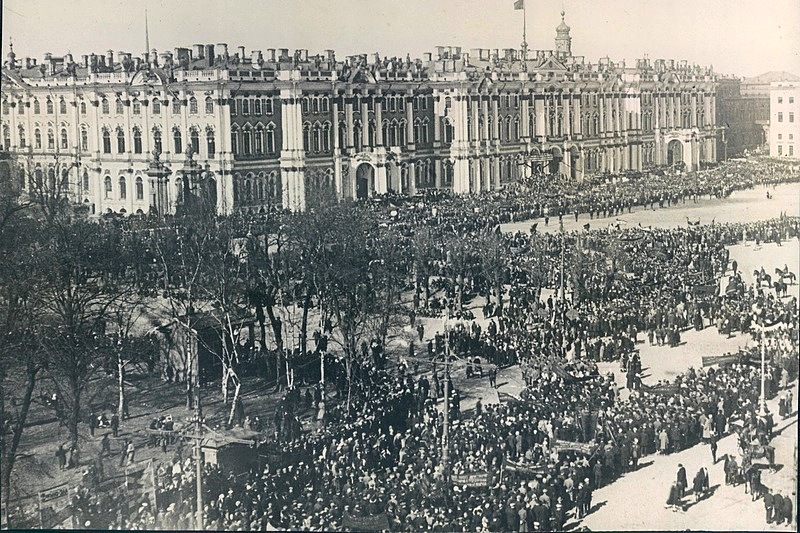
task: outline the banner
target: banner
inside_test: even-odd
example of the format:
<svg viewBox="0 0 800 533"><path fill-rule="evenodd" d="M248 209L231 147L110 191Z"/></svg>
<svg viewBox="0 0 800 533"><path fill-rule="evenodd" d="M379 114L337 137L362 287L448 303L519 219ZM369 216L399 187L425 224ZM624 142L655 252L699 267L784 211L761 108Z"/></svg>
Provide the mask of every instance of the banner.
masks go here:
<svg viewBox="0 0 800 533"><path fill-rule="evenodd" d="M70 488L68 484L63 484L40 492L38 493L39 501L40 524L43 529L50 529L63 524L66 521L72 519L72 513L70 495ZM69 527L73 527L71 521Z"/></svg>
<svg viewBox="0 0 800 533"><path fill-rule="evenodd" d="M595 452L597 445L590 443L582 443L559 440L555 440L553 445L551 447L551 451L559 453L570 451L591 455Z"/></svg>
<svg viewBox="0 0 800 533"><path fill-rule="evenodd" d="M546 475L548 472L546 466L540 465L526 464L506 459L504 466L504 470L526 475L539 475L537 474Z"/></svg>
<svg viewBox="0 0 800 533"><path fill-rule="evenodd" d="M715 365L732 364L740 362L740 354L725 354L727 355L715 356L702 356L702 365L705 367Z"/></svg>
<svg viewBox="0 0 800 533"><path fill-rule="evenodd" d="M378 531L389 530L389 521L385 512L377 515L358 517L345 514L343 518L343 528L355 531Z"/></svg>
<svg viewBox="0 0 800 533"><path fill-rule="evenodd" d="M673 395L679 392L679 386L672 384L665 384L652 386L648 386L643 384L642 386L642 390L647 393L654 394Z"/></svg>
<svg viewBox="0 0 800 533"><path fill-rule="evenodd" d="M718 291L718 287L715 285L698 285L693 287L693 294L698 296L707 295L716 295Z"/></svg>
<svg viewBox="0 0 800 533"><path fill-rule="evenodd" d="M453 485L464 486L470 488L483 487L487 487L489 482L489 472L472 472L474 473L462 474L455 474L451 476L451 481Z"/></svg>

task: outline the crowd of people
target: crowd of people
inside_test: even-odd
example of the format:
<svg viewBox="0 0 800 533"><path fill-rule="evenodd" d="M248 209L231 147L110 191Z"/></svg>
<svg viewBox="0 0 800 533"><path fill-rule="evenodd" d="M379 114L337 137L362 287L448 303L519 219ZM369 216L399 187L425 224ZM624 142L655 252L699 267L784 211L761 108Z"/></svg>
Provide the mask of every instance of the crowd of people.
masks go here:
<svg viewBox="0 0 800 533"><path fill-rule="evenodd" d="M760 369L749 359L705 369L689 369L664 386L642 387L636 343L680 345L683 330L714 326L722 333L751 330L754 309L761 321L782 325L759 336L753 349L768 352L768 398L797 378L797 301L777 298L767 287L747 285L734 265L731 271L726 246L749 240L784 241L800 235L800 218L785 217L751 224L716 224L665 230L609 228L557 234L521 233L499 235L507 253L501 265L503 279L494 303L484 306L485 328L467 318L462 303L496 288L476 264L459 283L462 294L456 297L454 282L444 287L442 312L455 318L452 326L418 346L398 365L376 366L374 356L354 362L357 379L346 397L340 386L337 404L326 406L312 432L302 426L296 410L323 404L319 389L302 397L297 388L286 397L270 423L273 437L259 464L236 475L205 465L204 521L210 529L242 530L253 529L326 530L357 529L366 519L394 531L558 531L570 517L580 519L593 511L592 492L637 467L644 456L674 453L702 442L714 443L728 433L752 431L768 441L768 428L758 413ZM443 197L420 210L413 204L386 215L412 235L419 227L464 234L493 230L497 224L541 216L611 216L636 206L666 206L707 195L726 196L736 189L799 179L779 164L747 162L691 174L677 173L614 180L586 188L555 181L540 185L535 196L506 192L474 197ZM146 495L137 500L83 486L72 503L78 527L183 530L194 526L194 461L178 450L170 463L162 462L154 476L156 501ZM459 392L447 371L460 360L466 361L473 375L496 375L497 369L519 364L526 386L520 397L462 412ZM622 401L613 375L601 375L596 368L599 361L619 361L628 376L629 397ZM451 275L446 251L431 260L431 280ZM766 517L785 517L784 502L771 495ZM692 482L696 494L708 490L708 476L700 470ZM728 273L734 290L720 294L719 283ZM449 420L446 453L442 446L445 409ZM436 408L446 382L449 395L442 409ZM683 489L668 502L679 502L688 484L683 474ZM332 382L344 372L334 364ZM163 429L166 419L154 421L154 429ZM422 308L438 297L425 295ZM121 509L115 517L102 510Z"/></svg>

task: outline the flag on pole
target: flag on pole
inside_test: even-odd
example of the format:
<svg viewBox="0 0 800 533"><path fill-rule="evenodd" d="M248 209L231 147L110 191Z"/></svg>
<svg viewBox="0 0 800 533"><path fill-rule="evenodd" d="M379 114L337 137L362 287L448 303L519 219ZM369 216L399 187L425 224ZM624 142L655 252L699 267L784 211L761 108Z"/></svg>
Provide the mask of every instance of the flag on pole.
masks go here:
<svg viewBox="0 0 800 533"><path fill-rule="evenodd" d="M514 9L516 10L520 10L524 9L524 0L515 0L514 5Z"/></svg>

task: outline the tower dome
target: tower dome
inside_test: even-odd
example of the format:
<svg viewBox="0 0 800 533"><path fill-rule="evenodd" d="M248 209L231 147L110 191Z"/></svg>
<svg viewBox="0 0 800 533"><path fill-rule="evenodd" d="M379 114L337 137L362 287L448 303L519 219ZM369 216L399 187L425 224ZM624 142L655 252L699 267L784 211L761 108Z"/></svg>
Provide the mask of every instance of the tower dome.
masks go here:
<svg viewBox="0 0 800 533"><path fill-rule="evenodd" d="M566 57L571 56L571 38L569 34L570 28L564 21L565 12L561 10L561 22L556 29L557 33L555 41L555 46L556 52L559 57Z"/></svg>

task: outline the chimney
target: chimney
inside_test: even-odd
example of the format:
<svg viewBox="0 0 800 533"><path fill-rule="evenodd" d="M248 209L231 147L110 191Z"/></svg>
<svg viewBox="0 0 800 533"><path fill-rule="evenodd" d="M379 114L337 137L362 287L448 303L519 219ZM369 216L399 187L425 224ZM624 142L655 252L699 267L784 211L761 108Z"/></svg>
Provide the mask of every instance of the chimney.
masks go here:
<svg viewBox="0 0 800 533"><path fill-rule="evenodd" d="M263 60L262 52L259 50L252 50L251 53L251 62L253 66L259 65Z"/></svg>
<svg viewBox="0 0 800 533"><path fill-rule="evenodd" d="M89 66L89 55L82 55L82 64L84 68L88 68Z"/></svg>
<svg viewBox="0 0 800 533"><path fill-rule="evenodd" d="M133 66L134 71L136 71L140 70L141 64L141 58L139 57L135 57L134 59L133 57L133 62L134 68Z"/></svg>
<svg viewBox="0 0 800 533"><path fill-rule="evenodd" d="M297 52L299 52L299 60L303 62L307 62L308 60L308 50L306 49L301 49Z"/></svg>
<svg viewBox="0 0 800 533"><path fill-rule="evenodd" d="M328 61L332 63L335 62L335 51L330 49L326 49L325 52L327 60Z"/></svg>
<svg viewBox="0 0 800 533"><path fill-rule="evenodd" d="M289 50L286 48L280 48L279 50L278 48L279 55L278 60L281 61L287 61L290 59L288 54Z"/></svg>
<svg viewBox="0 0 800 533"><path fill-rule="evenodd" d="M68 65L73 63L73 58L72 54L68 53L69 54L65 55L63 61L65 65Z"/></svg>
<svg viewBox="0 0 800 533"><path fill-rule="evenodd" d="M107 67L113 69L114 63L114 54L112 50L108 50L106 55L106 59Z"/></svg>
<svg viewBox="0 0 800 533"><path fill-rule="evenodd" d="M200 44L195 44L192 46L193 54L193 59L204 59L204 45Z"/></svg>
<svg viewBox="0 0 800 533"><path fill-rule="evenodd" d="M208 68L214 65L215 55L215 48L213 44L205 44L205 63Z"/></svg>
<svg viewBox="0 0 800 533"><path fill-rule="evenodd" d="M237 47L240 60L243 61L245 57L246 53L246 50L244 46L239 46Z"/></svg>
<svg viewBox="0 0 800 533"><path fill-rule="evenodd" d="M219 56L218 57L223 61L228 59L229 58L228 51L228 47L227 43L219 43L217 44Z"/></svg>
<svg viewBox="0 0 800 533"><path fill-rule="evenodd" d="M28 69L32 68L31 58L29 57L25 57L24 60L24 64L26 69Z"/></svg>
<svg viewBox="0 0 800 533"><path fill-rule="evenodd" d="M276 58L276 50L274 49L267 49L267 61L271 62L275 62Z"/></svg>

